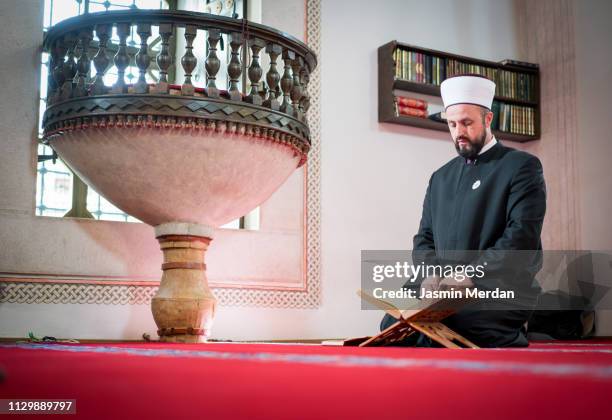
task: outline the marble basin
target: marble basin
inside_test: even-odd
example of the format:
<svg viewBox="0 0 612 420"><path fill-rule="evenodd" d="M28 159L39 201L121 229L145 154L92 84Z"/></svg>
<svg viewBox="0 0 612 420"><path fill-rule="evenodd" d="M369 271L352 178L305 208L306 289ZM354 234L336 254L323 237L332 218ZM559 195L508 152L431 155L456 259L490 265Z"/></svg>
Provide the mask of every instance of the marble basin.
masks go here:
<svg viewBox="0 0 612 420"><path fill-rule="evenodd" d="M267 199L283 183L302 161L303 155L292 146L269 139L242 134L191 128L104 127L70 131L54 138L50 143L59 156L88 184L121 210L152 226L173 222L183 222L202 225L214 228L244 215Z"/></svg>

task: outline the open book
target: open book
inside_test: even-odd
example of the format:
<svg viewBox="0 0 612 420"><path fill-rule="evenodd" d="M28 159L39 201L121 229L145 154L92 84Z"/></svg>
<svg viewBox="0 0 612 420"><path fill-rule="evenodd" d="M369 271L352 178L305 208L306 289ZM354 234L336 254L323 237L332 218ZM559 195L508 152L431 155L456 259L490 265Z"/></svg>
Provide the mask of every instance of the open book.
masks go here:
<svg viewBox="0 0 612 420"><path fill-rule="evenodd" d="M425 334L433 340L448 348L459 348L463 347L474 348L478 347L440 322L454 313L470 301L469 299L432 299L418 302L418 307L401 310L389 302L377 298L360 289L357 294L365 301L381 309L397 320L397 322L373 337L362 337L343 340L331 340L323 341L322 345L351 346L382 346L395 345L402 342L407 337L418 332Z"/></svg>

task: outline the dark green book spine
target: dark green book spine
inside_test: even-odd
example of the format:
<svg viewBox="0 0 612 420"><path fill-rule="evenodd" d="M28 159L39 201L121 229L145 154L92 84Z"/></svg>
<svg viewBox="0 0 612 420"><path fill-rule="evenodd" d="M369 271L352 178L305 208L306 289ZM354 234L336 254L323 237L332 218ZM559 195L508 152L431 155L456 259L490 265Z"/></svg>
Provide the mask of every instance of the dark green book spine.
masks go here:
<svg viewBox="0 0 612 420"><path fill-rule="evenodd" d="M440 71L441 73L440 83L446 79L447 75L447 59L442 57L440 65L441 67Z"/></svg>
<svg viewBox="0 0 612 420"><path fill-rule="evenodd" d="M493 118L492 122L491 127L494 131L499 129L500 109L500 103L497 101L493 101L492 107L492 111L494 115Z"/></svg>

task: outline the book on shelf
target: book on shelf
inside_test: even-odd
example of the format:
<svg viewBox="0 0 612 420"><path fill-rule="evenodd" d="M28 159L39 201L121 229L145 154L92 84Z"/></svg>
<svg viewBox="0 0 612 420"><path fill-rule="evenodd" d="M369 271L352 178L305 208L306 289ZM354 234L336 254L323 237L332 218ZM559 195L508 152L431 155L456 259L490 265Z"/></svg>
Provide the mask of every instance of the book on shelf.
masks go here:
<svg viewBox="0 0 612 420"><path fill-rule="evenodd" d="M533 69L538 69L539 65L535 63L532 63L526 62L510 59L505 59L498 62L502 65L519 67Z"/></svg>
<svg viewBox="0 0 612 420"><path fill-rule="evenodd" d="M396 116L409 116L422 118L426 118L428 117L427 110L405 106L400 105L397 103L395 104L396 112Z"/></svg>
<svg viewBox="0 0 612 420"><path fill-rule="evenodd" d="M532 136L535 135L535 110L531 107L522 106L494 101L492 111L494 114L492 125L492 129L515 134L528 135Z"/></svg>
<svg viewBox="0 0 612 420"><path fill-rule="evenodd" d="M418 99L404 96L396 95L395 100L398 104L402 106L415 108L425 110L427 110L428 106L427 102L421 99Z"/></svg>
<svg viewBox="0 0 612 420"><path fill-rule="evenodd" d="M445 113L444 111L436 113L429 115L429 117L428 118L434 121L440 122L446 124L447 122L446 118Z"/></svg>
<svg viewBox="0 0 612 420"><path fill-rule="evenodd" d="M395 112L396 116L409 116L423 118L427 118L428 115L427 110L428 106L427 102L421 99L414 98L403 96L396 95L394 98Z"/></svg>
<svg viewBox="0 0 612 420"><path fill-rule="evenodd" d="M395 78L418 83L424 83L438 85L446 78L446 60L441 57L437 57L413 51L397 48L393 54L395 66Z"/></svg>
<svg viewBox="0 0 612 420"><path fill-rule="evenodd" d="M499 130L499 121L500 105L499 101L494 100L492 104L492 108L491 110L493 113L493 119L491 125L491 129L494 130Z"/></svg>
<svg viewBox="0 0 612 420"><path fill-rule="evenodd" d="M504 70L499 70L498 78L495 81L497 85L496 92L496 96L499 96L512 99L534 102L535 100L535 79L534 75L523 73L518 73L514 71Z"/></svg>

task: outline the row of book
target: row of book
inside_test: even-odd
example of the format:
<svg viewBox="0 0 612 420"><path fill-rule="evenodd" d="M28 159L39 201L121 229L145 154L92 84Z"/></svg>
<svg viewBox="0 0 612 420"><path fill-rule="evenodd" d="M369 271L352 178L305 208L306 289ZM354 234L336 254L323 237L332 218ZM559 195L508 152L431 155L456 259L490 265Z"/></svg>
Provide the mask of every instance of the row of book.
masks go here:
<svg viewBox="0 0 612 420"><path fill-rule="evenodd" d="M496 101L494 101L492 106L494 115L492 123L492 129L518 134L529 135L535 135L535 112L534 108L509 104Z"/></svg>
<svg viewBox="0 0 612 420"><path fill-rule="evenodd" d="M494 115L491 127L492 129L516 134L529 135L535 135L535 112L534 108L503 103L498 101L494 101L492 107L492 111ZM438 113L431 115L428 114L428 104L425 100L396 95L394 96L395 112L396 116L406 116L422 118L429 118L433 120L446 123L444 112Z"/></svg>
<svg viewBox="0 0 612 420"><path fill-rule="evenodd" d="M483 75L496 83L496 96L517 100L536 101L536 78L534 74L496 68L468 63L449 58L435 56L408 50L396 48L393 54L395 65L395 78L413 82L440 85L443 80L450 76L469 73Z"/></svg>
<svg viewBox="0 0 612 420"><path fill-rule="evenodd" d="M473 74L478 74L486 77L491 80L496 81L498 69L486 66L471 64L448 58L444 60L446 60L448 71L447 69L448 77L466 73ZM499 94L497 90L495 94Z"/></svg>
<svg viewBox="0 0 612 420"><path fill-rule="evenodd" d="M440 85L443 80L447 78L446 69L446 59L412 51L400 49L394 49L395 74L396 78L421 83L427 83L436 85Z"/></svg>

